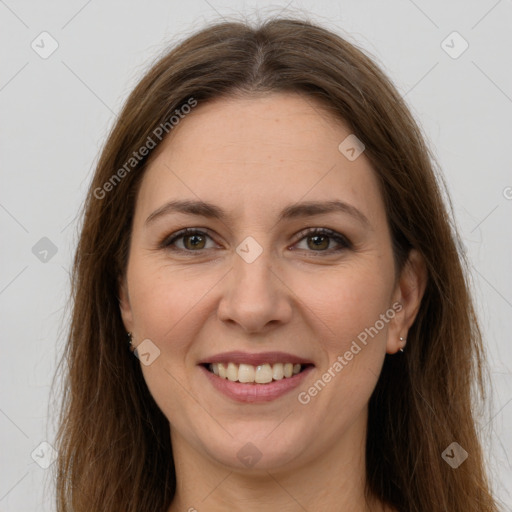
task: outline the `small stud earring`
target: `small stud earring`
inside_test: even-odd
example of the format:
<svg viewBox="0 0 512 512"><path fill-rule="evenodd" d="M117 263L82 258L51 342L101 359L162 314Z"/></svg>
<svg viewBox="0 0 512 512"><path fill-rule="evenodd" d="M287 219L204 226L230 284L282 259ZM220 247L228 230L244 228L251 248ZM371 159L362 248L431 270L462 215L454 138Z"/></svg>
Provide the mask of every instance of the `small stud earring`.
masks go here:
<svg viewBox="0 0 512 512"><path fill-rule="evenodd" d="M407 340L405 338L401 337L399 339L402 343L402 347L400 349L401 352L405 351L404 350L405 345Z"/></svg>
<svg viewBox="0 0 512 512"><path fill-rule="evenodd" d="M129 345L130 350L132 351L134 350L133 343L133 337L131 332L129 332L127 333Z"/></svg>

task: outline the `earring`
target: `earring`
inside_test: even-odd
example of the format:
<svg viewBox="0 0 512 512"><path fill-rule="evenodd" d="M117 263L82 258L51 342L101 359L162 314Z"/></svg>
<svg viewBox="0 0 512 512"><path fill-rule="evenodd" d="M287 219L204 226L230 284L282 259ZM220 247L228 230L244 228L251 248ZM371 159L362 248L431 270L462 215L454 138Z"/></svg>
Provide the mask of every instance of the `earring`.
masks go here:
<svg viewBox="0 0 512 512"><path fill-rule="evenodd" d="M127 334L128 338L130 352L134 350L133 343L133 337L131 332L128 332Z"/></svg>
<svg viewBox="0 0 512 512"><path fill-rule="evenodd" d="M404 350L405 345L407 341L405 338L401 337L399 339L402 343L402 347L400 349L401 352L405 351Z"/></svg>

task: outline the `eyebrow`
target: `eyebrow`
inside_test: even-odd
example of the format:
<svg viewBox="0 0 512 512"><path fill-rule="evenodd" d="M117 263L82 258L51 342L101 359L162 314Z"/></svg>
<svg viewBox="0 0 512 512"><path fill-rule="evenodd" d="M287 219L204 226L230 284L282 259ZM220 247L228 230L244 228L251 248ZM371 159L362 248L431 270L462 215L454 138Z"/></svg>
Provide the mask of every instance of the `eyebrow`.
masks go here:
<svg viewBox="0 0 512 512"><path fill-rule="evenodd" d="M349 204L339 200L330 200L332 201L318 202L313 201L287 205L281 212L278 218L278 222L299 218L332 213L343 213L349 215L368 227L371 227L370 223L365 215L357 208ZM157 219L172 213L180 213L222 220L226 219L228 216L220 207L208 202L192 200L172 200L159 208L149 215L145 222L146 226Z"/></svg>

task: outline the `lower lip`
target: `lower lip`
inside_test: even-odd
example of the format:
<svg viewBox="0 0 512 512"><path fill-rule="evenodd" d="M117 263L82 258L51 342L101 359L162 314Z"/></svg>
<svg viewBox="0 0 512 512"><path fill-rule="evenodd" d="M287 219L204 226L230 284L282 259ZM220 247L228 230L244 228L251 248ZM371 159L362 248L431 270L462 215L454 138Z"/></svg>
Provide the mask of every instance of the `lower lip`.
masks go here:
<svg viewBox="0 0 512 512"><path fill-rule="evenodd" d="M239 402L265 402L275 400L299 386L313 368L313 366L309 366L299 373L289 377L266 384L245 383L235 382L217 376L201 365L200 369L204 372L211 383L216 389L228 397Z"/></svg>

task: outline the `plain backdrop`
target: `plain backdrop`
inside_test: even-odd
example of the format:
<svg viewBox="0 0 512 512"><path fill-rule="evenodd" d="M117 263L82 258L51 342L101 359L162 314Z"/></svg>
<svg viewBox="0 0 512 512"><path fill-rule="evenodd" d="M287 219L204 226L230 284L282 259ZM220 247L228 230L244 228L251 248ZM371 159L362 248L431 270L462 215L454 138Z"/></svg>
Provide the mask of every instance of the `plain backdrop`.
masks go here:
<svg viewBox="0 0 512 512"><path fill-rule="evenodd" d="M56 410L51 408L51 384L67 328L65 305L68 299L69 271L77 238L77 216L104 140L129 92L157 55L210 21L243 16L251 19L280 14L306 16L346 37L369 53L392 79L422 127L444 173L461 236L460 246L470 259L473 284L491 369L492 397L480 425L494 489L507 510L512 510L512 338L512 279L510 269L512 249L512 182L511 163L512 75L510 53L512 46L512 4L510 0L453 1L399 0L385 1L327 0L279 2L228 0L189 0L185 2L154 0L150 2L81 0L39 2L0 0L0 101L1 159L0 218L1 234L0 271L1 345L0 427L1 437L0 512L54 511L50 470L40 466L51 462Z"/></svg>

